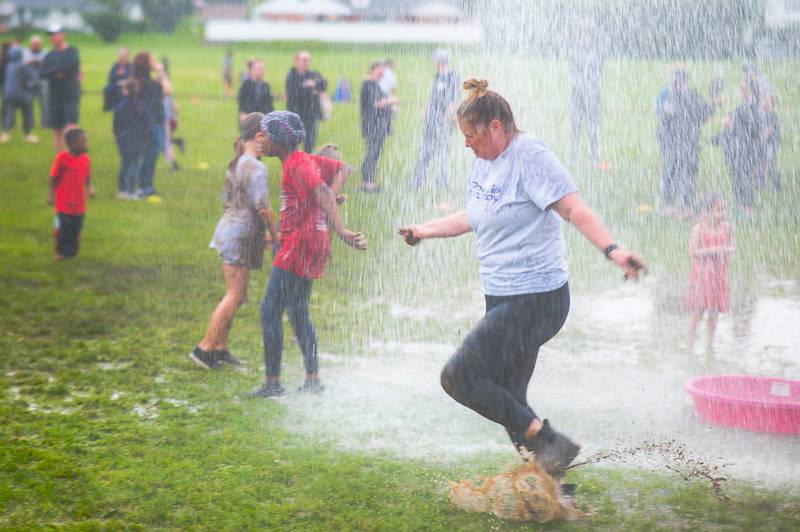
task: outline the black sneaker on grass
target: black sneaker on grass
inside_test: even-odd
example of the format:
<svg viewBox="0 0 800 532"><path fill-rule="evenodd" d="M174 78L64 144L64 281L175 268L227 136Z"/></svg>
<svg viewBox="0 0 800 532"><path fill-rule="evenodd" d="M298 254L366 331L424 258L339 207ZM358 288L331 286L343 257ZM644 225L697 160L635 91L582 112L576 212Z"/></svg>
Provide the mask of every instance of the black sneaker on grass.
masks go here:
<svg viewBox="0 0 800 532"><path fill-rule="evenodd" d="M562 477L566 469L579 453L580 446L564 435L552 429L548 421L544 419L542 429L534 438L524 438L519 446L534 454L536 463L546 470L549 474L557 478Z"/></svg>
<svg viewBox="0 0 800 532"><path fill-rule="evenodd" d="M279 383L273 382L265 382L259 387L251 391L248 396L252 398L265 398L281 396L285 394L285 390Z"/></svg>
<svg viewBox="0 0 800 532"><path fill-rule="evenodd" d="M323 386L318 379L314 379L312 380L306 379L302 386L298 387L297 392L305 394L318 394L325 390Z"/></svg>
<svg viewBox="0 0 800 532"><path fill-rule="evenodd" d="M242 360L236 357L226 349L225 350L214 351L217 357L218 361L224 364L228 364L232 366L240 368L246 366L246 363Z"/></svg>
<svg viewBox="0 0 800 532"><path fill-rule="evenodd" d="M195 347L193 351L187 355L190 359L190 360L202 368L212 370L219 369L220 363L215 352L211 351L205 351L198 347Z"/></svg>

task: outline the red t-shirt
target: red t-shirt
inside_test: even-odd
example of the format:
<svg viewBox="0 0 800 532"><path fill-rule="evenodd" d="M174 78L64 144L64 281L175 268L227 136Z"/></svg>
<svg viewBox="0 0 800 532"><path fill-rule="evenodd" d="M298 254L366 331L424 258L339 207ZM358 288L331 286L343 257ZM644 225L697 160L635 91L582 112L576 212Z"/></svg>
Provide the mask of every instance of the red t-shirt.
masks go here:
<svg viewBox="0 0 800 532"><path fill-rule="evenodd" d="M289 271L302 278L315 279L322 277L325 265L330 257L330 238L325 214L314 199L312 193L313 189L322 184L331 184L334 175L344 166L343 162L295 150L284 162L281 180L281 199L280 222L281 239L279 251L273 262L273 266Z"/></svg>
<svg viewBox="0 0 800 532"><path fill-rule="evenodd" d="M85 215L86 206L85 189L91 170L91 163L88 154L74 155L68 151L64 151L57 154L50 173L51 179L56 181L54 194L55 200L54 204L56 212L73 215Z"/></svg>

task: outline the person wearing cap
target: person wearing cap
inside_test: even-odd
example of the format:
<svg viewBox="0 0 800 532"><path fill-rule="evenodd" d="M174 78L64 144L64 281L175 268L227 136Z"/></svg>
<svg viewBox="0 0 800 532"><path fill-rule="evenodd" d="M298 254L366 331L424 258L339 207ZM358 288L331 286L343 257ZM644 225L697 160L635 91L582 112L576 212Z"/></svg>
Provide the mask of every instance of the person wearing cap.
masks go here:
<svg viewBox="0 0 800 532"><path fill-rule="evenodd" d="M63 28L56 24L50 26L47 32L53 48L44 58L40 72L40 78L48 80L48 103L49 113L48 122L54 133L54 145L57 153L64 150L64 131L67 127L77 125L79 118L80 88L80 56L77 48L68 44Z"/></svg>
<svg viewBox="0 0 800 532"><path fill-rule="evenodd" d="M309 313L309 302L313 281L322 277L330 255L329 224L342 241L357 250L365 250L368 244L362 234L348 230L343 223L339 214L336 197L351 170L349 166L340 161L299 151L298 147L305 138L306 132L301 119L297 114L287 111L275 111L265 115L261 122L261 131L257 137L262 156L277 157L282 162L279 246L274 258L266 292L260 307L260 315L263 338L266 378L263 384L251 392L252 397L269 397L283 395L280 377L283 345L282 314L288 309L289 320L300 345L306 373L305 382L300 388L300 392L317 393L323 390L318 377L317 338Z"/></svg>
<svg viewBox="0 0 800 532"><path fill-rule="evenodd" d="M412 189L418 189L423 185L426 173L431 162L435 161L438 172L437 185L442 188L447 188L450 173L449 158L450 140L454 124L455 108L459 99L459 77L451 68L449 58L446 50L440 48L433 53L432 58L436 72L424 120L421 146L411 185Z"/></svg>
<svg viewBox="0 0 800 532"><path fill-rule="evenodd" d="M699 166L701 128L714 112L714 107L710 104L695 90L689 86L688 73L682 65L673 66L671 83L659 93L656 107L658 119L657 137L663 160L661 184L662 198L662 212L667 215L688 215L694 205L696 178Z"/></svg>
<svg viewBox="0 0 800 532"><path fill-rule="evenodd" d="M362 166L362 181L361 190L365 192L375 192L380 189L375 182L375 174L384 142L390 132L392 116L392 106L398 103L397 96L387 96L382 92L379 83L385 67L384 62L376 61L370 64L367 77L362 83L360 97L360 103L362 134L366 143L365 157Z"/></svg>

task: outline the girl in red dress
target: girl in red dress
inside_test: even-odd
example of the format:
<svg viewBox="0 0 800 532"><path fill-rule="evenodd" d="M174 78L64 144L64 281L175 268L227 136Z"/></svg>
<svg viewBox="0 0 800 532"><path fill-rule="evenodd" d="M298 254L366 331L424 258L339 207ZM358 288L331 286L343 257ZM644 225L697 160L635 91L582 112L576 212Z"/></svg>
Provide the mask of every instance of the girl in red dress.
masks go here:
<svg viewBox="0 0 800 532"><path fill-rule="evenodd" d="M689 252L692 262L687 299L687 305L691 314L688 335L688 348L692 349L695 342L697 326L704 313L708 311L707 322L707 350L712 351L718 315L728 311L729 301L728 260L735 247L733 241L732 229L728 220L725 202L719 195L711 194L705 197L701 207L700 220L694 227L689 242Z"/></svg>

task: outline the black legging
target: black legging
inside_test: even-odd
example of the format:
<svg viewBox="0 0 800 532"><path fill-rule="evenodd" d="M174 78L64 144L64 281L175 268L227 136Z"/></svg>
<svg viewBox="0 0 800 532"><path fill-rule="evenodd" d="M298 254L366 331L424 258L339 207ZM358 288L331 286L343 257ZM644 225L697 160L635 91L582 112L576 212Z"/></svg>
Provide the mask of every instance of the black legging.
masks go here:
<svg viewBox="0 0 800 532"><path fill-rule="evenodd" d="M504 426L515 444L521 443L525 433L536 416L526 399L527 388L535 366L539 348L556 334L564 324L569 310L570 298L568 283L550 292L500 297L486 295L486 312L442 370L441 381L444 390L457 401L487 418Z"/></svg>

